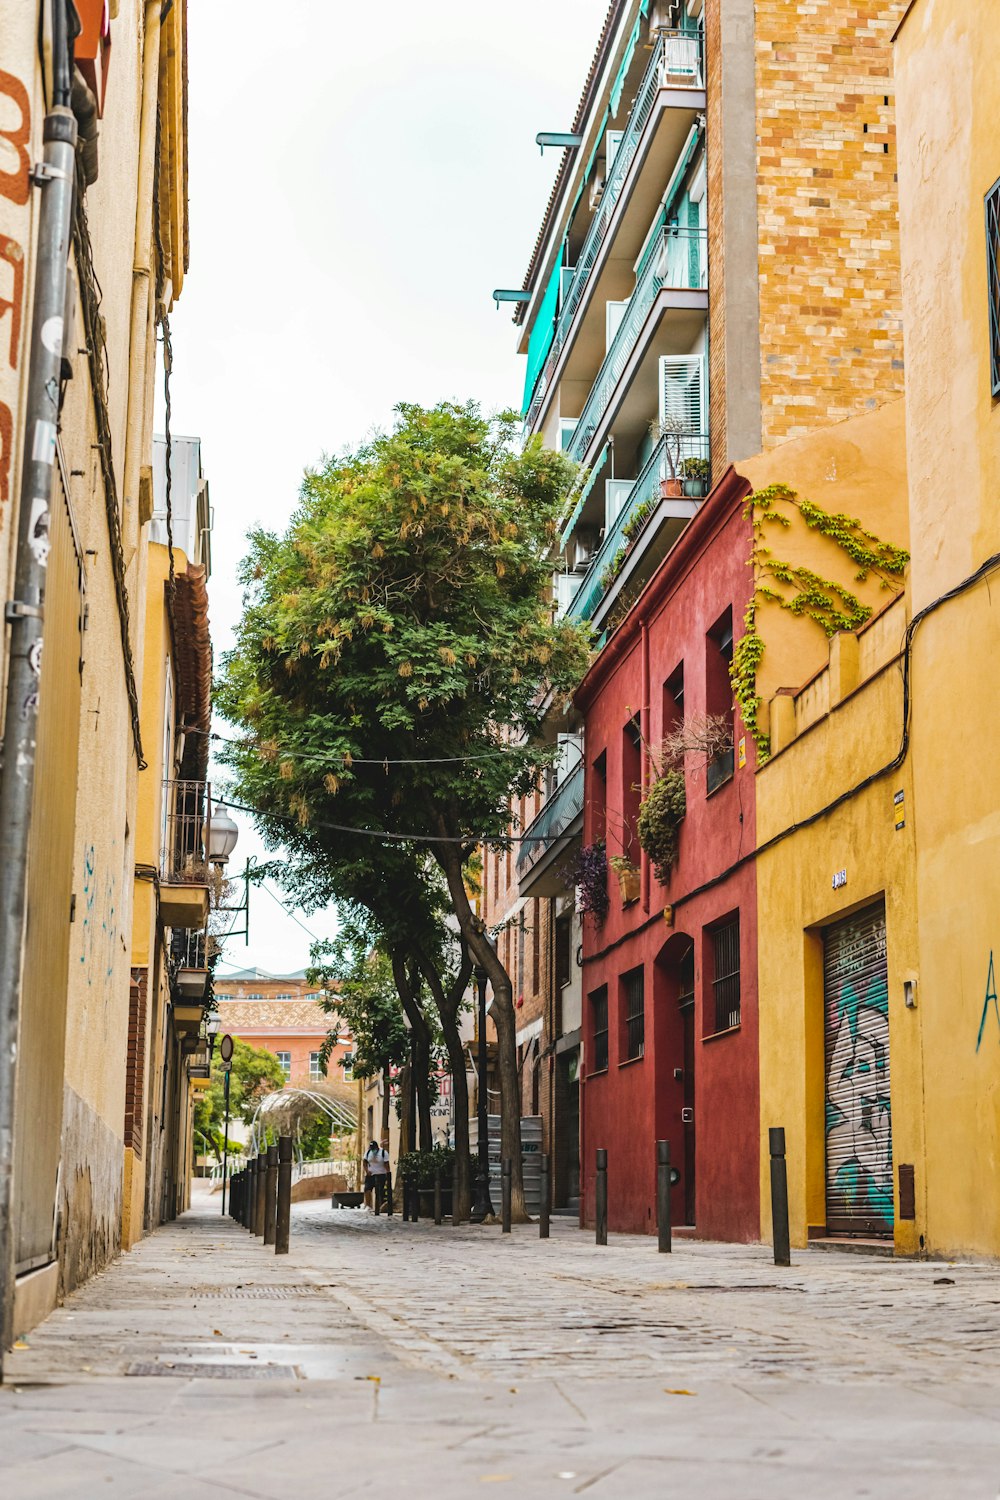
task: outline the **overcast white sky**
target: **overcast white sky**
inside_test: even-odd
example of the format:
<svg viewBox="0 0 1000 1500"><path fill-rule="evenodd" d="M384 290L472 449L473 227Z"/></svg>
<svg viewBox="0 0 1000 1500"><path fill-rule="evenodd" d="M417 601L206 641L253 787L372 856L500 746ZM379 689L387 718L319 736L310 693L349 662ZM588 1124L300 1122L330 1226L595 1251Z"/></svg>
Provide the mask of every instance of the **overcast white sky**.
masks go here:
<svg viewBox="0 0 1000 1500"><path fill-rule="evenodd" d="M538 153L536 131L569 129L608 0L506 0L499 6L463 0L423 0L404 7L321 0L245 0L237 9L221 0L201 0L189 7L191 268L173 316L173 430L199 436L215 512L211 615L217 659L230 643L240 604L235 575L249 526L283 527L295 502L302 470L388 422L395 402L475 398L488 410L520 403L524 375L507 306L497 313L489 295L494 286L520 287L559 160L556 152ZM333 912L289 915L264 891L252 895L251 944L229 943L228 964L288 973L306 965L310 931L329 936L336 926ZM233 870L265 851L241 814L241 832Z"/></svg>

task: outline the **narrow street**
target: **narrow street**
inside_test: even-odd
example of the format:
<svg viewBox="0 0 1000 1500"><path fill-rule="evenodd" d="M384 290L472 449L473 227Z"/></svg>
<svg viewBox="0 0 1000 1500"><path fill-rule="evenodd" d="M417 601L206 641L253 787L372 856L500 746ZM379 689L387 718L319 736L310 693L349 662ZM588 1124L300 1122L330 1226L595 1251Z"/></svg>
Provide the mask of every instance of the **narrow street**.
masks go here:
<svg viewBox="0 0 1000 1500"><path fill-rule="evenodd" d="M671 1493L781 1500L819 1491L840 1496L995 1497L1000 1473L1000 1267L912 1262L813 1251L795 1254L791 1270L775 1269L767 1248L680 1242L668 1260L649 1238L613 1236L604 1250L567 1220L556 1220L548 1244L529 1225L503 1240L498 1229L452 1228L331 1210L325 1202L294 1206L290 1256L277 1259L201 1194L189 1213L149 1236L55 1311L10 1358L0 1409L5 1493L22 1497L275 1497L345 1497L376 1489L464 1497L481 1484L509 1485L511 1494L653 1497Z"/></svg>

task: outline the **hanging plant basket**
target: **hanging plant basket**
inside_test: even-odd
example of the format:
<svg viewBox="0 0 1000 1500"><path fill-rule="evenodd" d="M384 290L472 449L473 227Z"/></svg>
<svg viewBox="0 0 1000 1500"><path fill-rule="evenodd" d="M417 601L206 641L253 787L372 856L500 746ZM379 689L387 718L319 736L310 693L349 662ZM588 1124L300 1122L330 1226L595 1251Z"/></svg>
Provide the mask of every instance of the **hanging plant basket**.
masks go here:
<svg viewBox="0 0 1000 1500"><path fill-rule="evenodd" d="M665 772L650 788L639 812L636 831L640 845L653 863L656 879L665 885L677 856L680 827L686 812L686 796L684 772L679 769L672 769Z"/></svg>

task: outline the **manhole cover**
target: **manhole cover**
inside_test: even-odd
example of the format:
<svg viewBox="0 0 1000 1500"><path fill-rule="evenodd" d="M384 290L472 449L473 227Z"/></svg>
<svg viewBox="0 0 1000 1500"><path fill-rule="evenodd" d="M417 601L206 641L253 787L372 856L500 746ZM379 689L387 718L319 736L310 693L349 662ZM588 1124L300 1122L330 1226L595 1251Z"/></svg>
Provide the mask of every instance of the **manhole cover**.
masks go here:
<svg viewBox="0 0 1000 1500"><path fill-rule="evenodd" d="M201 1364L179 1362L172 1364L149 1361L136 1361L129 1365L126 1371L127 1376L154 1376L178 1378L249 1379L299 1379L304 1378L297 1366L276 1364L252 1365L219 1363L213 1364L207 1363Z"/></svg>

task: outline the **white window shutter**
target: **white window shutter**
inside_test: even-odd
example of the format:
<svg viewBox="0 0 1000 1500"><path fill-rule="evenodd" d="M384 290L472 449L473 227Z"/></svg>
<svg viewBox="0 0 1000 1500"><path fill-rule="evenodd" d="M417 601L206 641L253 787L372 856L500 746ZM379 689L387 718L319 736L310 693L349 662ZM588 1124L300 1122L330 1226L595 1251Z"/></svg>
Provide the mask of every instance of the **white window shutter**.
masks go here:
<svg viewBox="0 0 1000 1500"><path fill-rule="evenodd" d="M694 434L707 434L707 397L704 356L699 355L666 355L659 358L659 414L661 424L669 418L675 418L682 422L685 431Z"/></svg>

